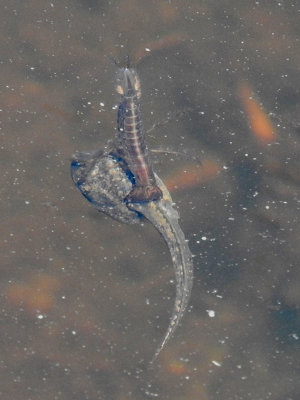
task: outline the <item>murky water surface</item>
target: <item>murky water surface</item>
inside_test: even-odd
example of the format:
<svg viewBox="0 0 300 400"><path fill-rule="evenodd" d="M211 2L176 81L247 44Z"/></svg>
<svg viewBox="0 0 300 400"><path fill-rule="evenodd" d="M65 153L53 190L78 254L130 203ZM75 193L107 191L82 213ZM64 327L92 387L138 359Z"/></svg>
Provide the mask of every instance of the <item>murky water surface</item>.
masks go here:
<svg viewBox="0 0 300 400"><path fill-rule="evenodd" d="M182 1L56 1L50 2L12 0L1 5L5 23L0 26L2 40L1 155L1 342L0 397L4 400L147 399L256 400L297 400L300 396L299 373L300 322L299 317L300 284L299 267L300 246L299 113L299 6L298 2ZM109 57L124 61L128 54L135 64L141 78L144 125L149 129L148 142L152 150L172 150L176 154L153 152L154 167L170 190L181 216L180 221L194 256L195 282L188 312L175 336L150 370L148 364L168 325L175 295L174 274L169 253L162 239L151 225L137 226L122 225L99 213L80 196L70 179L69 164L73 152L101 148L115 134L117 97L114 92L115 67Z"/></svg>

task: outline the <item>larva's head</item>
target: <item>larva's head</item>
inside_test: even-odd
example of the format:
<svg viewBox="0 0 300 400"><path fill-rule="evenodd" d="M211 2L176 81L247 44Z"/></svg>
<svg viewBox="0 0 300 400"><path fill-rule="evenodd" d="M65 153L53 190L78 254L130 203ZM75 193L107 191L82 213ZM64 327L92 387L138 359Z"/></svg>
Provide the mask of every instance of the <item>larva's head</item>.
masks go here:
<svg viewBox="0 0 300 400"><path fill-rule="evenodd" d="M116 88L117 93L118 93L123 97L136 95L139 99L141 96L140 81L136 71L132 68L120 68L117 73Z"/></svg>

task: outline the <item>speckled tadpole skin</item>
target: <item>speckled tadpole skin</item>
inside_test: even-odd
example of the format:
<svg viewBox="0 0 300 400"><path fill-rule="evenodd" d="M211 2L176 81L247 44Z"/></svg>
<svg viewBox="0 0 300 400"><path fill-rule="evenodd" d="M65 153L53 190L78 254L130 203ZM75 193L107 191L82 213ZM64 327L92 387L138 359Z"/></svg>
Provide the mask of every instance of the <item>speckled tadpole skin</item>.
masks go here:
<svg viewBox="0 0 300 400"><path fill-rule="evenodd" d="M164 238L169 248L176 275L176 297L172 317L165 336L155 352L152 362L156 359L162 349L174 333L179 323L182 318L190 297L192 287L193 273L192 257L183 233L178 223L179 215L172 205L172 199L166 187L155 173L156 181L163 194L162 200L139 203L128 203L124 201L132 189L133 185L130 174L124 168L122 161L112 154L103 154L98 152L93 154L85 153L77 153L72 160L72 177L76 185L87 199L99 210L119 221L132 224L141 222L144 216L154 225Z"/></svg>
<svg viewBox="0 0 300 400"><path fill-rule="evenodd" d="M146 146L143 135L136 121L132 120L132 111L129 117L128 127L128 135L133 134L133 136L125 137L123 131L127 129L123 123L120 135L113 146L105 152L78 153L73 156L71 167L71 172L74 183L85 197L100 211L121 222L133 224L142 222L144 217L152 223L163 237L169 249L174 267L176 279L176 295L174 307L169 326L151 361L152 364L174 333L185 312L191 293L193 278L193 271L192 256L182 231L178 223L179 216L177 211L173 208L173 203L170 195L165 185L153 171L149 159L149 155L145 153ZM131 78L138 79L135 71L125 69L124 75L127 80L127 75ZM131 127L135 125L136 133ZM141 90L137 84L137 90ZM126 87L124 83L122 90ZM123 149L127 146L129 150Z"/></svg>
<svg viewBox="0 0 300 400"><path fill-rule="evenodd" d="M137 212L129 209L124 199L132 189L133 185L129 176L129 170L127 175L122 167L122 163L118 157L112 154L104 154L100 151L95 153L76 153L72 159L71 170L72 177L74 182L84 196L100 211L119 221L130 224L139 222L140 218Z"/></svg>

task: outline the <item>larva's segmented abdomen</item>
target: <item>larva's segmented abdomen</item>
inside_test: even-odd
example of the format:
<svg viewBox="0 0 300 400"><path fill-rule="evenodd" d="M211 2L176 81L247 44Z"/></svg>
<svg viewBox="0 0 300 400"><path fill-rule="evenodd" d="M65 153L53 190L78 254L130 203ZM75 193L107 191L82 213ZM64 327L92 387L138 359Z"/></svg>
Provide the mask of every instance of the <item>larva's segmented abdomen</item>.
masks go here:
<svg viewBox="0 0 300 400"><path fill-rule="evenodd" d="M133 202L158 200L162 195L161 191L157 185L155 179L149 157L142 124L141 114L139 100L141 94L139 80L135 71L130 68L124 68L119 70L117 89L122 98L118 112L118 129L119 133L117 146L119 153L127 165L135 180L135 184L133 189L128 198L129 200Z"/></svg>

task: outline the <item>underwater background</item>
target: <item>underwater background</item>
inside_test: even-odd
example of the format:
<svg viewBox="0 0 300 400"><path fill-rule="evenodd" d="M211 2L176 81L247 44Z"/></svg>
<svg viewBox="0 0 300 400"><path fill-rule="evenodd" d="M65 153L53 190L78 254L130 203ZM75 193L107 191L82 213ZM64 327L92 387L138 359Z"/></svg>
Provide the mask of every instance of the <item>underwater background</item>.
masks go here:
<svg viewBox="0 0 300 400"><path fill-rule="evenodd" d="M300 395L299 371L300 343L300 244L300 120L299 116L300 12L299 2L218 0L102 1L93 0L27 1L1 1L1 112L0 151L1 175L0 280L1 324L0 397L4 400L170 399L233 400L298 400ZM77 191L70 178L70 160L74 151L101 150L115 134L118 97L114 89L116 68L112 59L122 63L129 55L141 78L143 120L155 170L168 187L181 217L180 222L194 257L195 278L191 301L181 326L151 369L148 364L169 323L175 295L175 279L170 256L164 241L149 223L140 226L121 224L98 212Z"/></svg>

